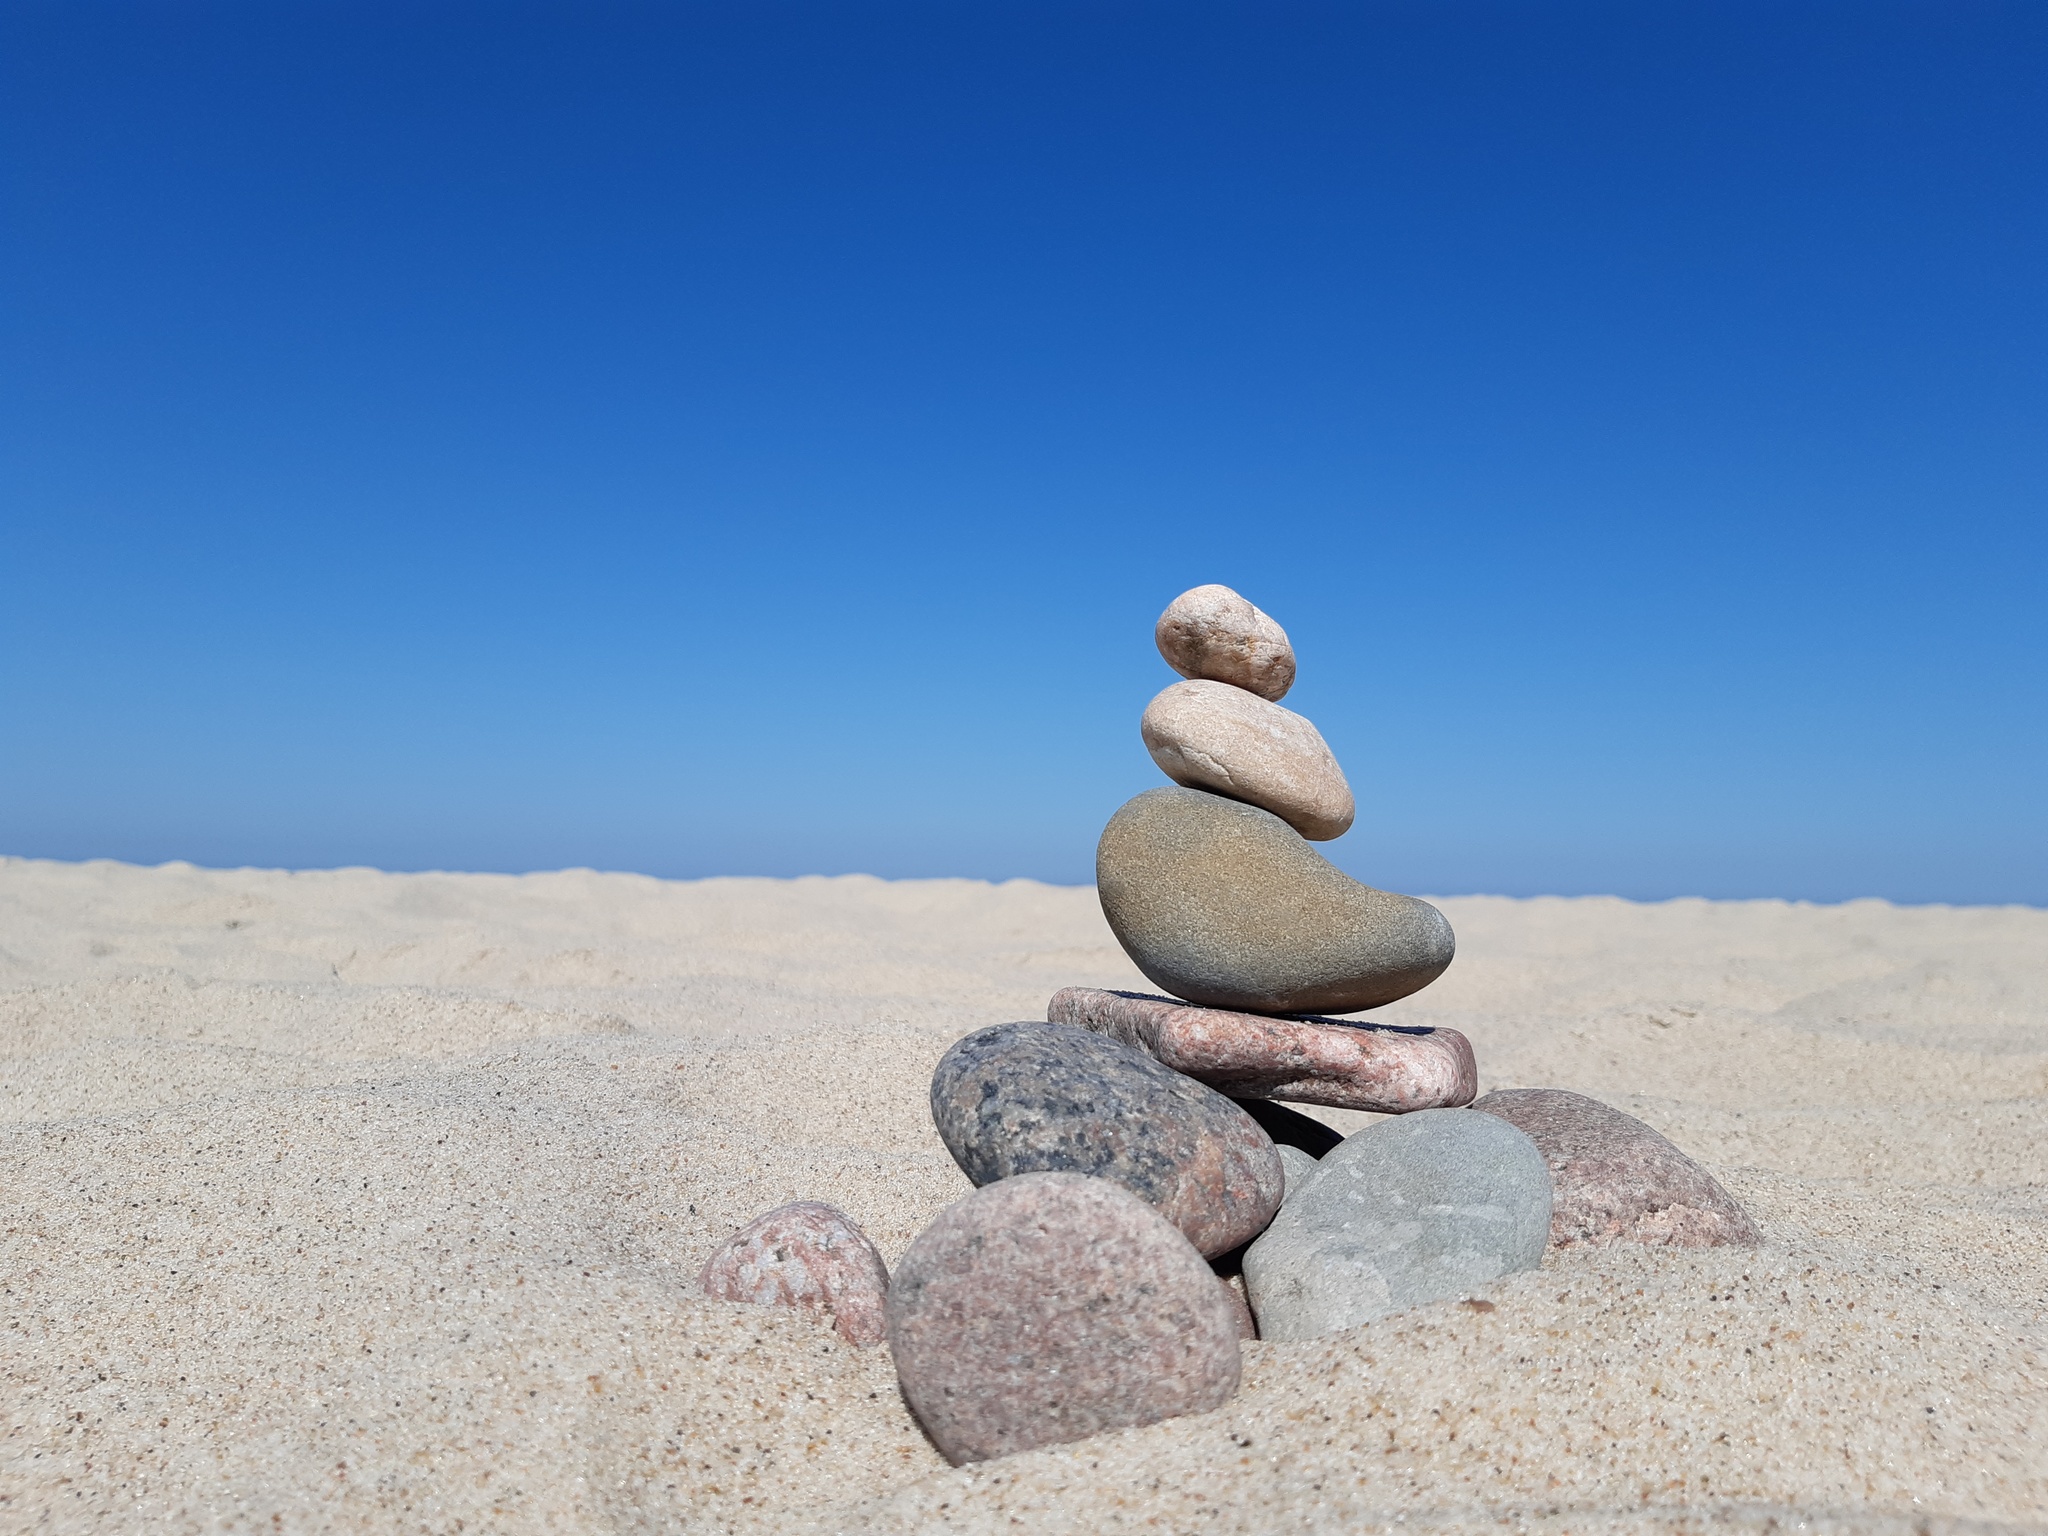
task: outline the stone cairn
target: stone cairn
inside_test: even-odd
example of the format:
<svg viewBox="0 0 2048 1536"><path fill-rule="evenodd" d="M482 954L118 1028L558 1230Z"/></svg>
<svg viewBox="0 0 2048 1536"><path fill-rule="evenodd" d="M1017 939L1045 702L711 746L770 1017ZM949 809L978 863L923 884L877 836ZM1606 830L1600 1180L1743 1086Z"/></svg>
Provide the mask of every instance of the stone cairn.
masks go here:
<svg viewBox="0 0 2048 1536"><path fill-rule="evenodd" d="M1096 885L1109 926L1138 969L1169 996L1071 986L1051 998L1045 1022L1000 1023L967 1033L938 1062L929 1098L936 1129L976 1190L941 1213L890 1272L850 1216L806 1201L764 1214L710 1257L701 1282L711 1297L807 1310L855 1345L888 1342L906 1402L949 1461L965 1463L1220 1406L1237 1388L1241 1340L1300 1341L1471 1292L1540 1261L1547 1246L1617 1241L1686 1246L1760 1241L1752 1221L1709 1174L1648 1126L1602 1103L1558 1089L1500 1090L1478 1100L1474 1051L1459 1031L1331 1019L1408 997L1443 973L1455 953L1451 926L1434 906L1353 881L1311 848L1350 829L1355 798L1317 728L1279 704L1295 680L1295 654L1281 626L1226 586L1184 592L1157 621L1158 649L1181 678L1154 698L1140 721L1145 746L1173 785L1142 792L1113 815L1099 842ZM1346 1138L1280 1100L1388 1114Z"/></svg>

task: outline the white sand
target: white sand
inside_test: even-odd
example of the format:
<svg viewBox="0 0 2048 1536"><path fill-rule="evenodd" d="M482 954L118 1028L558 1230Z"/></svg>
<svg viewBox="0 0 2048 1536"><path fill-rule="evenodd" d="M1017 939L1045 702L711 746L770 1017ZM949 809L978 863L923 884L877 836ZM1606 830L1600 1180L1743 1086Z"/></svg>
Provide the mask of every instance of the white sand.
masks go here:
<svg viewBox="0 0 2048 1536"><path fill-rule="evenodd" d="M1313 1345L1249 1345L1244 1391L1220 1412L960 1471L947 1470L900 1406L885 1350L857 1351L798 1319L696 1299L692 1277L711 1245L768 1205L815 1196L851 1210L892 1259L963 1183L928 1123L925 1082L941 1049L976 1024L1036 1016L1061 984L1140 985L1084 889L865 879L680 883L581 872L521 878L155 869L0 860L0 1529L11 1531L1494 1531L2048 1529L2048 913L2033 910L1479 899L1447 901L1461 955L1444 981L1380 1017L1455 1024L1474 1038L1485 1086L1562 1085L1616 1102L1705 1160L1762 1222L1762 1252L1577 1252L1490 1289L1491 1312L1447 1302Z"/></svg>

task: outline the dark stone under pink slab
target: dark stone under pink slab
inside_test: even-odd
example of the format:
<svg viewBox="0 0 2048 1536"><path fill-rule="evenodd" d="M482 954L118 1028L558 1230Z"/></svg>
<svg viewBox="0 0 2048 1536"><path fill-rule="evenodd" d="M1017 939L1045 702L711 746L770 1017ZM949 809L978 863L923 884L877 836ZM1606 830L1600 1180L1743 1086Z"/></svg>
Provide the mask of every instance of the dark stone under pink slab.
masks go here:
<svg viewBox="0 0 2048 1536"><path fill-rule="evenodd" d="M1469 1040L1456 1030L1365 1025L1312 1017L1276 1017L1191 1005L1168 997L1071 986L1055 994L1046 1011L1050 1022L1077 1025L1145 1051L1167 1066L1233 1097L1283 1100L1387 1113L1469 1105L1477 1089L1476 1066Z"/></svg>
<svg viewBox="0 0 2048 1536"><path fill-rule="evenodd" d="M979 1029L955 1042L936 1067L929 1096L934 1123L962 1171L978 1186L1030 1172L1072 1172L1116 1180L1161 1211L1206 1257L1225 1253L1258 1235L1278 1208L1284 1192L1284 1169L1270 1137L1231 1099L1131 1046L1078 1027L1021 1021Z"/></svg>
<svg viewBox="0 0 2048 1536"><path fill-rule="evenodd" d="M885 1335L884 1307L890 1279L881 1254L848 1215L823 1202L803 1201L781 1206L757 1218L713 1253L700 1272L700 1283L708 1297L719 1300L791 1308L832 1324L845 1340L857 1345L879 1344Z"/></svg>
<svg viewBox="0 0 2048 1536"><path fill-rule="evenodd" d="M1762 1237L1750 1216L1707 1171L1649 1125L1595 1099L1561 1089L1516 1089L1493 1091L1471 1106L1515 1125L1534 1140L1550 1168L1554 1186L1550 1242L1552 1246L1620 1241L1679 1247L1758 1244Z"/></svg>

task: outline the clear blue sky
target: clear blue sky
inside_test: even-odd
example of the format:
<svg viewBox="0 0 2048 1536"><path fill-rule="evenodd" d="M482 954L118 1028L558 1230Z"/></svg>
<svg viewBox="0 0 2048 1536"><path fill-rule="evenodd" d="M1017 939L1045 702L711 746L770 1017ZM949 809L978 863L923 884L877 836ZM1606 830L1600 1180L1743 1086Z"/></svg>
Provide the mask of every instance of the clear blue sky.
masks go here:
<svg viewBox="0 0 2048 1536"><path fill-rule="evenodd" d="M1096 832L1122 799L1157 782L1136 719L1168 674L1149 638L1156 611L1187 585L1231 583L1286 624L1302 658L1291 705L1319 723L1359 792L1359 826L1329 852L1359 877L1406 890L2048 902L2048 15L2040 4L773 4L10 4L0 14L5 227L0 269L0 852L228 864L1090 878Z"/></svg>

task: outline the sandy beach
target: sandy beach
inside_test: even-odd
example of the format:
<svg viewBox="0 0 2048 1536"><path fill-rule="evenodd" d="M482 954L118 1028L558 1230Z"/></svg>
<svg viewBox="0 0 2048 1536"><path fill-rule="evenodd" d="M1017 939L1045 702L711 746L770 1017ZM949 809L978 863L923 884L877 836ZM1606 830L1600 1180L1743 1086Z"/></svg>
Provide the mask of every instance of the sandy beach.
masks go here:
<svg viewBox="0 0 2048 1536"><path fill-rule="evenodd" d="M710 1248L768 1206L813 1197L849 1210L891 1261L965 1185L928 1120L925 1087L944 1047L979 1024L1037 1017L1062 985L1143 986L1085 888L864 878L679 882L577 871L520 877L146 868L0 859L0 1528L12 1531L790 1532L2048 1530L2048 912L2033 909L1445 898L1460 954L1443 980L1374 1017L1458 1027L1475 1043L1483 1087L1565 1086L1637 1114L1706 1164L1758 1219L1762 1250L1569 1250L1486 1291L1308 1344L1248 1344L1241 1393L1217 1412L954 1471L928 1444L898 1398L889 1358L796 1317L702 1300L694 1278Z"/></svg>

